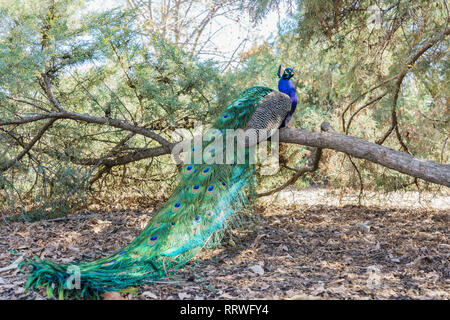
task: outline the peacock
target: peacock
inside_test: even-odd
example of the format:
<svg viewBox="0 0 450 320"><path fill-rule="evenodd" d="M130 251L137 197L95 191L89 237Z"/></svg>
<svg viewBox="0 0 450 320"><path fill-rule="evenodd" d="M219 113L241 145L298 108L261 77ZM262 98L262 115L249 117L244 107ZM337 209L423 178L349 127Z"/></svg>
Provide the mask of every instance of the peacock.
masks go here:
<svg viewBox="0 0 450 320"><path fill-rule="evenodd" d="M230 129L240 129L271 130L286 126L295 110L297 99L292 81L293 72L292 68L286 68L280 77L280 67L278 71L280 92L261 86L252 87L245 90L215 120L202 148L203 161L199 163L186 163L181 166L179 183L169 198L135 239L125 247L106 257L94 261L65 264L58 264L50 260L36 257L28 258L18 266L22 271L24 266L31 266L25 286L27 290L45 288L49 297L88 299L99 299L102 293L113 291L123 291L127 288L157 281L168 277L188 262L205 246L213 246L219 243L225 230L233 225L245 209L250 207L254 199L255 173L255 165L250 162L250 147L246 145L244 161L230 164L214 163L208 164L208 160L219 152L231 153L217 145L218 137L226 138Z"/></svg>

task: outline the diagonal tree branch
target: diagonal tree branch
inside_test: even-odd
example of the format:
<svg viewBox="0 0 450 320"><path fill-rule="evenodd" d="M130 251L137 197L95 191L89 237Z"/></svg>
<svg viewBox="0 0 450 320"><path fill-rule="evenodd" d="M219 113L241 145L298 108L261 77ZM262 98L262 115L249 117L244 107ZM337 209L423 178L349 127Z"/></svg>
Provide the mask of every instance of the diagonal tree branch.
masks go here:
<svg viewBox="0 0 450 320"><path fill-rule="evenodd" d="M0 119L0 127L8 125L19 125L34 122L45 119L69 119L102 125L106 125L132 132L151 138L170 150L174 144L168 141L161 136L145 128L136 126L119 120L102 117L93 116L85 114L73 112L64 111L60 112L54 112L43 114L36 114L28 116L24 116L20 119L6 120Z"/></svg>
<svg viewBox="0 0 450 320"><path fill-rule="evenodd" d="M384 80L383 81L367 90L363 93L351 101L344 110L341 115L342 129L344 132L346 127L345 120L345 115L348 110L360 99L364 97L369 93L375 90L380 87L385 85L399 76L399 74Z"/></svg>
<svg viewBox="0 0 450 320"><path fill-rule="evenodd" d="M302 129L297 129L285 128L280 130L280 142L292 143L327 149L331 149L342 152L354 157L367 160L408 175L434 183L450 187L450 165L437 163L432 161L419 159L409 154L386 147L358 138L335 132L328 123L324 122L321 127L324 132L320 133Z"/></svg>
<svg viewBox="0 0 450 320"><path fill-rule="evenodd" d="M351 126L352 121L357 114L362 110L376 102L383 98L388 92L389 91L384 91L383 93L372 99L362 106L357 109L350 117L348 121L347 126L344 131L345 131L345 134L348 134L350 129L350 124Z"/></svg>
<svg viewBox="0 0 450 320"><path fill-rule="evenodd" d="M295 174L287 181L282 185L274 189L261 193L255 195L258 197L262 197L271 195L284 189L290 185L295 183L298 179L306 173L315 171L318 169L320 160L322 155L322 150L321 148L317 148L314 153L313 157L312 158L312 164L308 165L301 169L297 169Z"/></svg>
<svg viewBox="0 0 450 320"><path fill-rule="evenodd" d="M402 82L407 73L411 70L413 66L416 62L425 52L438 43L445 37L450 34L450 28L446 28L440 35L436 36L430 40L423 46L406 62L404 70L400 73L395 84L394 100L391 112L391 125L385 134L375 142L378 144L382 145L389 136L395 128L397 138L401 145L403 149L408 152L408 148L404 143L399 132L398 127L397 112L396 112L399 94L401 89Z"/></svg>
<svg viewBox="0 0 450 320"><path fill-rule="evenodd" d="M41 138L44 134L53 124L56 120L57 119L51 119L42 127L38 133L24 148L15 158L8 161L1 166L0 167L0 172L3 172L7 170L24 157L31 149Z"/></svg>

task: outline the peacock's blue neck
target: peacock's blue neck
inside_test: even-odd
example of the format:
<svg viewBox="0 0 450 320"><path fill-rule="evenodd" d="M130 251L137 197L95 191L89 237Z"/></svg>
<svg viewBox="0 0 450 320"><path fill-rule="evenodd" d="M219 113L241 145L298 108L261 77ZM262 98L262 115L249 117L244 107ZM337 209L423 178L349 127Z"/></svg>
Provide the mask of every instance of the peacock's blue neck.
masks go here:
<svg viewBox="0 0 450 320"><path fill-rule="evenodd" d="M286 94L291 98L291 102L294 104L295 103L297 103L297 99L296 90L292 80L288 79L281 78L278 83L278 90Z"/></svg>
<svg viewBox="0 0 450 320"><path fill-rule="evenodd" d="M279 82L278 83L278 90L283 93L287 94L290 98L291 102L291 109L280 127L287 127L289 122L290 121L295 110L297 105L297 96L295 87L293 83L290 79L280 78Z"/></svg>

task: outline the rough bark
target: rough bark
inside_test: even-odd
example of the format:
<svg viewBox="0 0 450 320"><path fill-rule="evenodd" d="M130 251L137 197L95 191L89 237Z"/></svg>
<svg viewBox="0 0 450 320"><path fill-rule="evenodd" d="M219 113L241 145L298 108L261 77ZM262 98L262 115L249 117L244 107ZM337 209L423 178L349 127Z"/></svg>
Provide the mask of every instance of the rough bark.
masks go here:
<svg viewBox="0 0 450 320"><path fill-rule="evenodd" d="M322 123L322 130L325 132L314 132L303 129L297 129L285 128L280 131L280 142L299 144L325 149L331 149L342 152L357 158L368 160L399 172L434 183L450 187L450 165L437 163L432 161L418 159L411 155L358 138L335 132L328 123Z"/></svg>

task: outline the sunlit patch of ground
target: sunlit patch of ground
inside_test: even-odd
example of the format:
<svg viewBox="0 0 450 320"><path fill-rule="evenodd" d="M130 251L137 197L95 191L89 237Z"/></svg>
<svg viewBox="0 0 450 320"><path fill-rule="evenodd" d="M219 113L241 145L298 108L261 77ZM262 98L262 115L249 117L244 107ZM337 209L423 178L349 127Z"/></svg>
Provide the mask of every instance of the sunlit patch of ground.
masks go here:
<svg viewBox="0 0 450 320"><path fill-rule="evenodd" d="M261 200L257 210L257 223L248 230L235 230L219 248L205 250L182 271L172 278L169 283L141 286L137 295L124 295L128 299L381 299L450 299L449 197L429 194L401 193L386 195L372 194L362 207L354 206L357 194L333 195L320 190L284 191L276 197ZM18 222L0 225L0 299L44 299L42 292L24 292L25 275L7 267L18 258L10 253L11 249L30 256L35 255L66 263L80 258L91 259L104 255L125 245L135 237L151 217L152 207L141 211L87 212L71 216L71 220L24 223Z"/></svg>

